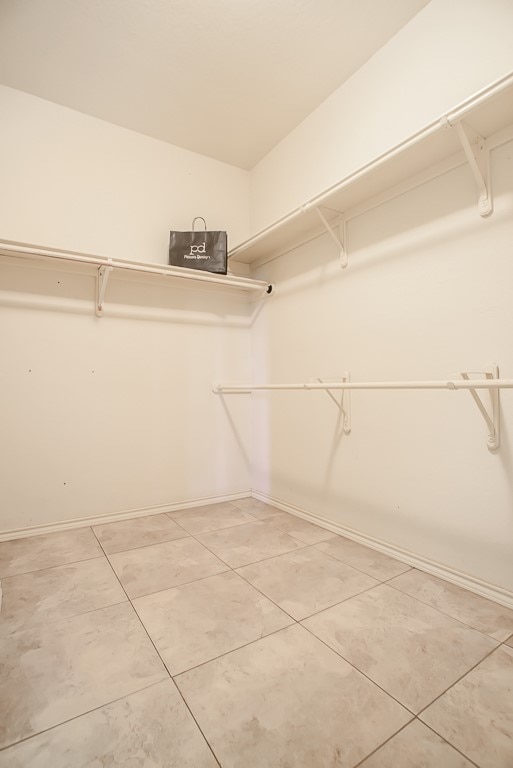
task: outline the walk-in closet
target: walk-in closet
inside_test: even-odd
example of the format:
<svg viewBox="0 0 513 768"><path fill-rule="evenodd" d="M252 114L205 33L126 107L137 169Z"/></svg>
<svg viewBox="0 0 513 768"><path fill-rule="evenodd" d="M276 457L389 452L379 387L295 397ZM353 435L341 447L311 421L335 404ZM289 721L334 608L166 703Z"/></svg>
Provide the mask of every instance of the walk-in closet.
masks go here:
<svg viewBox="0 0 513 768"><path fill-rule="evenodd" d="M513 1L498 0L0 0L0 768L428 768L512 768L513 755Z"/></svg>

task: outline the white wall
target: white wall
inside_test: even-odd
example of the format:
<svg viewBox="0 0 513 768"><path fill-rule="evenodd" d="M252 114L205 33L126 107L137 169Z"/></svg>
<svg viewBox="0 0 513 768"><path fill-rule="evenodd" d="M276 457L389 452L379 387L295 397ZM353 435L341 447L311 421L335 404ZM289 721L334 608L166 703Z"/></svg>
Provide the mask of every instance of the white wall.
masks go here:
<svg viewBox="0 0 513 768"><path fill-rule="evenodd" d="M255 233L288 213L446 113L459 103L492 82L513 70L513 2L509 0L432 0L409 23L267 155L251 172L251 232Z"/></svg>
<svg viewBox="0 0 513 768"><path fill-rule="evenodd" d="M249 306L244 295L200 289L188 290L180 283L110 277L104 318L94 316L94 276L51 268L9 264L1 263L0 320L1 421L0 464L1 511L0 531L179 503L243 492L249 489L250 410L247 402L234 403L228 419L220 398L210 392L213 380L246 378L249 374Z"/></svg>
<svg viewBox="0 0 513 768"><path fill-rule="evenodd" d="M192 218L198 215L205 217L209 228L227 230L230 244L247 237L249 226L249 173L243 170L116 126L7 87L0 85L0 166L2 170L2 183L0 187L0 238L135 260L166 263L170 229L190 229Z"/></svg>
<svg viewBox="0 0 513 768"><path fill-rule="evenodd" d="M245 492L250 488L248 449L250 422L249 404L240 402L228 420L220 399L211 393L212 380L247 377L250 355L248 323L251 309L245 294L221 292L211 287L191 289L183 284L158 278L110 277L103 319L94 316L95 278L92 270L5 259L0 266L0 375L2 387L0 469L1 531ZM0 238L54 247L166 263L170 228L188 229L193 215L204 215L210 227L227 229L230 241L248 235L248 172L126 130L14 90L0 86Z"/></svg>
<svg viewBox="0 0 513 768"><path fill-rule="evenodd" d="M349 268L341 271L331 239L324 236L260 268L278 289L255 322L253 332L253 379L279 382L338 376L348 369L356 380L444 379L497 362L504 378L513 378L513 260L513 142L491 153L495 211L487 220L478 216L474 181L466 165L348 222ZM352 392L352 435L340 436L338 410L326 394L313 392L280 392L254 395L254 490L513 592L513 391L502 392L502 446L496 454L486 449L487 427L468 393L458 391Z"/></svg>

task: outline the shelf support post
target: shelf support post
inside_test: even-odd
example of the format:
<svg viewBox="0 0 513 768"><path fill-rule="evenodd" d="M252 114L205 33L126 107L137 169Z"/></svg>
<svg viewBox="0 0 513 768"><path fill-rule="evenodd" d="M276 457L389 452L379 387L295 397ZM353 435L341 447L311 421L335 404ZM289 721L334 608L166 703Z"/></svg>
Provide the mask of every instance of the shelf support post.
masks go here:
<svg viewBox="0 0 513 768"><path fill-rule="evenodd" d="M490 154L489 149L486 144L486 140L461 119L454 124L461 144L473 175L477 185L479 195L478 202L478 209L481 216L487 216L492 212L493 208L492 194L490 180Z"/></svg>
<svg viewBox="0 0 513 768"><path fill-rule="evenodd" d="M350 434L351 430L351 391L345 389L341 390L341 401L339 402L330 390L325 390L327 395L330 397L343 414L343 430L344 434ZM350 372L345 372L342 377L342 382L350 382ZM324 379L319 378L315 379L320 383L324 383Z"/></svg>
<svg viewBox="0 0 513 768"><path fill-rule="evenodd" d="M98 268L97 279L96 305L95 310L98 317L103 317L103 306L109 275L113 271L112 260L109 258L109 264Z"/></svg>
<svg viewBox="0 0 513 768"><path fill-rule="evenodd" d="M491 404L491 414L474 388L468 390L485 421L489 432L487 446L489 450L497 450L500 446L500 390L498 389L489 389ZM482 378L491 379L499 379L499 370L498 365L494 364L489 371L477 374ZM471 380L468 372L459 373L462 378L469 381Z"/></svg>
<svg viewBox="0 0 513 768"><path fill-rule="evenodd" d="M348 267L348 259L345 245L346 239L346 223L344 218L339 224L339 231L342 227L342 238L337 234L335 230L329 223L318 206L313 206L326 230L335 243L338 249L341 269Z"/></svg>

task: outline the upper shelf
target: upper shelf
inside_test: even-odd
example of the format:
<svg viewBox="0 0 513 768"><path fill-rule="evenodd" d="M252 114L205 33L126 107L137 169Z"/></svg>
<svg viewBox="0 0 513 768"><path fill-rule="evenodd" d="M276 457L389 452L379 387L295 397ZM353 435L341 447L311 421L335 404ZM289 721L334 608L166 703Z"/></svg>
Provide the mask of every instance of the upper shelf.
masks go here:
<svg viewBox="0 0 513 768"><path fill-rule="evenodd" d="M90 265L96 269L97 279L96 304L96 314L101 317L103 310L103 305L109 276L113 270L124 270L137 273L158 275L170 278L182 279L192 283L205 283L255 293L263 297L272 293L273 286L264 281L256 280L235 275L219 275L200 270L195 270L159 264L111 258L76 252L66 251L58 249L48 249L33 245L11 241L0 240L0 256L27 258L33 260L58 260L70 263L76 263Z"/></svg>
<svg viewBox="0 0 513 768"><path fill-rule="evenodd" d="M428 175L430 170L444 164L448 167L456 167L468 160L471 165L480 166L480 159L475 150L477 141L485 138L487 151L513 137L513 130L507 130L513 123L513 73L502 78L415 134L354 172L231 250L228 258L247 263L262 261L281 254L325 231L318 209L328 224L352 217L350 213L367 201L412 179ZM479 167L472 167L473 172L479 184ZM471 134L469 143L462 134L469 129ZM480 142L479 150L483 150L484 142ZM469 157L469 153L475 154L477 158Z"/></svg>

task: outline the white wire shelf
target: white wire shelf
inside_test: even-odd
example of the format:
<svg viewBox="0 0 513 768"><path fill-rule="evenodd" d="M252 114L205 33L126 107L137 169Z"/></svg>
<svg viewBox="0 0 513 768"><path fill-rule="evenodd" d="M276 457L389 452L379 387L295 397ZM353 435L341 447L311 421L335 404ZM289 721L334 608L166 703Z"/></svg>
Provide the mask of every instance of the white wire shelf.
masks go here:
<svg viewBox="0 0 513 768"><path fill-rule="evenodd" d="M203 271L152 263L112 258L78 252L46 248L34 245L12 241L0 240L0 256L15 257L36 260L52 260L90 265L97 268L96 314L101 317L109 275L115 270L122 270L144 274L159 275L165 277L185 280L191 283L202 283L249 292L264 297L273 293L274 286L266 282L234 275L219 275Z"/></svg>
<svg viewBox="0 0 513 768"><path fill-rule="evenodd" d="M513 138L513 73L509 73L389 150L353 172L230 250L227 258L257 266L298 246L328 230L340 249L342 267L347 265L343 227L349 219L380 203L465 163L469 163L477 188L476 198L480 215L488 215L492 209L492 191L487 167L490 150Z"/></svg>

